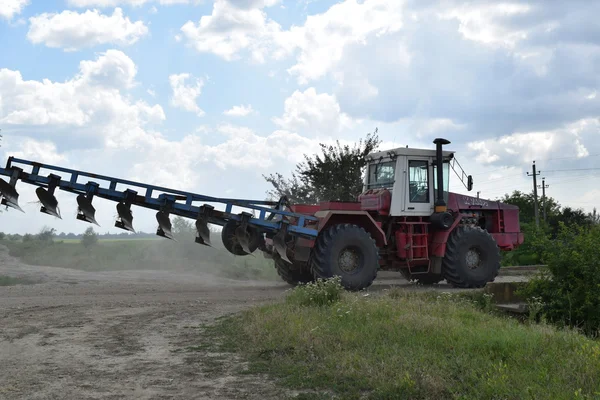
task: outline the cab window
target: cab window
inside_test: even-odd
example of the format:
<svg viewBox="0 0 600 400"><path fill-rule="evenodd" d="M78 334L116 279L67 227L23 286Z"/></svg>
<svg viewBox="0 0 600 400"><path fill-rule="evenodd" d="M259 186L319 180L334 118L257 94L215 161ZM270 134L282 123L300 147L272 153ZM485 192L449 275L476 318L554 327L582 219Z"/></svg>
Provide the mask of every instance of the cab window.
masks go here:
<svg viewBox="0 0 600 400"><path fill-rule="evenodd" d="M395 161L388 161L369 165L368 189L377 188L383 188L381 187L389 188L393 187L394 182L395 178Z"/></svg>

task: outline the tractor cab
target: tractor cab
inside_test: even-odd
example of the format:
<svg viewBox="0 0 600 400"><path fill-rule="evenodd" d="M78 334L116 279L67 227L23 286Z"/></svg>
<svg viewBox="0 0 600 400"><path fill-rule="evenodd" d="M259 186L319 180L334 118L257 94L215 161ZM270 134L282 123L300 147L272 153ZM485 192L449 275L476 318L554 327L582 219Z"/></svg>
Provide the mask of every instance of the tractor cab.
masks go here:
<svg viewBox="0 0 600 400"><path fill-rule="evenodd" d="M364 209L371 209L376 203L380 207L379 211L392 216L430 216L436 212L436 206L442 197L445 206L448 201L450 169L454 169L457 164L454 158L454 151L441 151L441 145L445 142L440 142L437 149L398 148L390 150L373 153L367 156L368 165L364 181L364 189L360 199ZM462 175L461 180L468 180L466 185L469 191L472 187L472 178L465 175L461 168ZM389 201L372 201L373 197L389 197ZM441 154L442 162L438 163L437 156L438 150ZM438 165L441 164L441 178L438 178ZM389 210L385 210L383 206L389 205ZM441 193L437 188L441 184Z"/></svg>

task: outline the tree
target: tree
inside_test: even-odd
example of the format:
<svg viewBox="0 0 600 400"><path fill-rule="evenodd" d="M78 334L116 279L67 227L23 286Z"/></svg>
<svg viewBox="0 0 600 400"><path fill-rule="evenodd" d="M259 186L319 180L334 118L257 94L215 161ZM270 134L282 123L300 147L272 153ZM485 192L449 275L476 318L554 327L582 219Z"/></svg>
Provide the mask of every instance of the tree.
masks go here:
<svg viewBox="0 0 600 400"><path fill-rule="evenodd" d="M49 243L53 242L53 239L55 235L56 230L53 228L44 227L36 236L36 239L40 241L45 243Z"/></svg>
<svg viewBox="0 0 600 400"><path fill-rule="evenodd" d="M191 221L184 218L180 216L178 216L173 219L172 224L172 233L176 236L195 236L196 232L195 226Z"/></svg>
<svg viewBox="0 0 600 400"><path fill-rule="evenodd" d="M366 156L375 151L381 142L378 137L376 128L374 133L369 133L365 139L360 141L352 147L348 145L342 146L337 140L335 145L327 145L320 143L321 153L311 157L304 155L305 161L298 164L290 179L286 179L278 173L263 177L274 187L268 194L274 200L286 195L292 203L317 203L324 200L343 201L356 201L363 188L364 169L367 163Z"/></svg>
<svg viewBox="0 0 600 400"><path fill-rule="evenodd" d="M88 227L85 231L81 239L81 243L84 247L88 248L97 244L98 240L98 234L94 231L93 227Z"/></svg>

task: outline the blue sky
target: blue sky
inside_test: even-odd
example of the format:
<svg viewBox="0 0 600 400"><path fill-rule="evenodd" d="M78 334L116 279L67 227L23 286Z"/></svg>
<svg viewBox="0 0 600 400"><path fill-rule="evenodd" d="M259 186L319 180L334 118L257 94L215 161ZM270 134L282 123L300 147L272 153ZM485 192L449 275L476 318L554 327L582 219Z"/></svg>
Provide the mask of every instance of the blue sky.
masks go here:
<svg viewBox="0 0 600 400"><path fill-rule="evenodd" d="M276 172L288 175L304 153L315 153L320 142L354 142L378 126L383 148L409 145L431 148L434 137L449 138L460 162L475 179L475 190L492 199L514 190L531 190L531 180L525 175L534 158L550 184L548 192L562 204L591 210L598 202L599 134L600 29L594 19L600 5L590 1L552 2L533 0L528 2L377 0L39 0L0 0L0 125L4 139L0 154L4 160L11 155L218 196L262 198L269 188L261 175ZM64 232L81 232L88 226L75 220L75 199L67 194L59 195L65 220L56 221L38 212L32 189L20 188L26 214L2 213L2 230L23 233L51 225ZM114 204L97 203L101 230L113 231ZM136 228L146 231L155 230L153 214L136 210ZM456 179L450 188L462 191Z"/></svg>

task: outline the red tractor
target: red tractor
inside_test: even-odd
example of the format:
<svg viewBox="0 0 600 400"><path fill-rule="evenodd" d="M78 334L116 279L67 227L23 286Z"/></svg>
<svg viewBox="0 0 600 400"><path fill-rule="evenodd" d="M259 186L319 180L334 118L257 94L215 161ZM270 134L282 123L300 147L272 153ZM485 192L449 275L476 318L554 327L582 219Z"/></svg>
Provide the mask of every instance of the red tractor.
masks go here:
<svg viewBox="0 0 600 400"><path fill-rule="evenodd" d="M470 192L473 184L471 176L467 176L454 158L454 152L441 150L450 141L435 139L436 150L402 148L371 154L364 183L364 191L355 202L324 202L318 205L290 205L284 197L277 202L221 198L163 187L11 157L0 171L9 180L0 179L0 204L21 211L17 182L38 186L35 192L40 201L42 213L61 218L55 193L57 189L76 194L78 207L77 220L97 224L93 199L100 198L115 202L118 215L115 227L134 232L132 206L156 210L157 235L172 239L170 214L196 220L197 243L211 246L209 224L223 226L221 235L225 248L233 254L243 256L260 249L268 257L273 258L278 272L291 285L339 275L344 287L350 290L361 290L371 285L379 270L399 270L407 279L429 284L445 280L457 287L480 287L496 278L500 267L500 250L511 250L524 242L519 223L519 209L514 206L448 192L451 167ZM225 205L225 210L217 210L214 205Z"/></svg>
<svg viewBox="0 0 600 400"><path fill-rule="evenodd" d="M456 287L467 288L481 287L495 279L500 269L500 250L509 251L523 243L523 235L520 231L519 209L515 206L449 192L449 174L452 167L470 192L473 184L472 176L466 176L454 158L454 151L442 151L442 146L451 143L444 139L435 139L436 150L403 148L375 153L369 156L363 192L355 202L324 202L318 205L290 205L291 211L318 217L317 221L307 221L307 227L312 227L320 233L315 239L287 237L283 253L283 243L277 244L268 233L262 249L266 257L274 258L275 266L282 278L290 284L306 283L318 278L341 277L342 285L349 290L361 290L371 285L379 270L398 270L405 278L424 284L434 284L444 280Z"/></svg>

